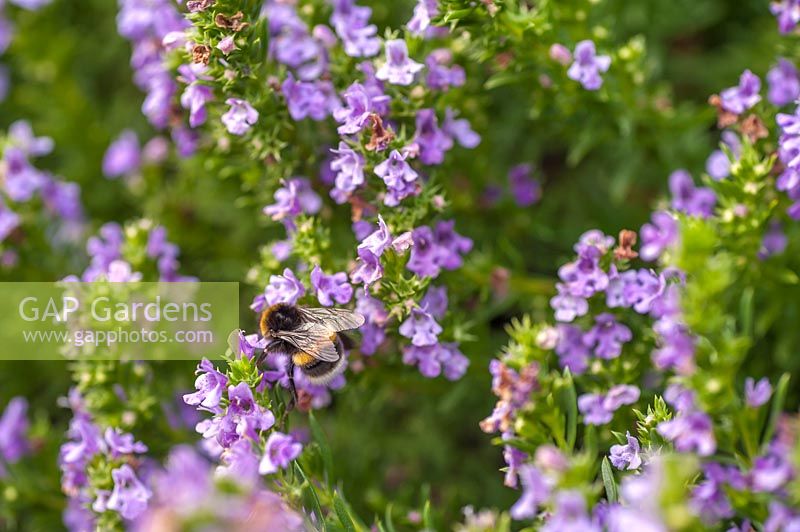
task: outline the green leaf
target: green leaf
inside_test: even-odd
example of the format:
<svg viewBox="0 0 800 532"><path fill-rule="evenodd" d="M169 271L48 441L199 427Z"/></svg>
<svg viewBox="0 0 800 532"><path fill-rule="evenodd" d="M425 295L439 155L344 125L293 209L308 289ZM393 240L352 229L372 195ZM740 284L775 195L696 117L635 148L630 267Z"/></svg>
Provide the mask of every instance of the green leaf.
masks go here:
<svg viewBox="0 0 800 532"><path fill-rule="evenodd" d="M578 412L577 411L577 396L575 388L574 381L568 368L565 368L563 376L565 383L558 392L558 397L559 407L566 416L565 425L565 437L569 450L573 449L576 441Z"/></svg>
<svg viewBox="0 0 800 532"><path fill-rule="evenodd" d="M779 380L774 393L767 425L764 432L762 440L762 448L766 448L769 444L774 434L785 403L790 377L789 373L784 373Z"/></svg>
<svg viewBox="0 0 800 532"><path fill-rule="evenodd" d="M314 440L319 447L323 463L325 479L329 485L329 479L333 478L333 460L331 451L326 437L312 410L309 414L309 426Z"/></svg>
<svg viewBox="0 0 800 532"><path fill-rule="evenodd" d="M618 489L614 475L609 461L607 457L604 457L601 466L601 472L603 483L604 484L607 498L610 503L618 502Z"/></svg>
<svg viewBox="0 0 800 532"><path fill-rule="evenodd" d="M294 465L298 474L302 477L312 497L313 506L312 509L316 514L320 528L323 532L327 530L327 529L319 498L313 485L308 478L300 465L295 460Z"/></svg>
<svg viewBox="0 0 800 532"><path fill-rule="evenodd" d="M430 500L426 500L423 510L423 523L425 530L429 530L432 531L437 529L433 526L433 522L431 513L431 509Z"/></svg>
<svg viewBox="0 0 800 532"><path fill-rule="evenodd" d="M743 292L740 301L740 306L739 310L740 316L742 334L746 336L753 336L753 300L754 292L752 287L746 287Z"/></svg>
<svg viewBox="0 0 800 532"><path fill-rule="evenodd" d="M338 491L334 491L334 509L340 522L348 532L356 532L357 528L344 501Z"/></svg>
<svg viewBox="0 0 800 532"><path fill-rule="evenodd" d="M395 532L395 528L393 523L392 510L392 504L388 503L386 507L385 514L385 520L386 532Z"/></svg>

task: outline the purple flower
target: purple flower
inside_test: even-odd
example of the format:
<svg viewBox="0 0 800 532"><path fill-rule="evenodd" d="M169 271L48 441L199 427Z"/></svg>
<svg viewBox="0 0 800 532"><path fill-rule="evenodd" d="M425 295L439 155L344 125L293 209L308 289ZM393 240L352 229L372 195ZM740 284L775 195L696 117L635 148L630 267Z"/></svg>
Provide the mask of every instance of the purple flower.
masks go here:
<svg viewBox="0 0 800 532"><path fill-rule="evenodd" d="M81 221L83 218L83 210L80 198L80 187L75 183L64 182L48 179L43 185L41 191L42 200L49 211L67 221ZM2 234L2 229L0 229L0 234Z"/></svg>
<svg viewBox="0 0 800 532"><path fill-rule="evenodd" d="M763 528L764 532L797 532L800 528L800 514L789 507L787 507L777 501L771 501L769 504L769 512ZM783 0L787 2L795 3L795 0ZM798 19L800 19L800 13L798 13ZM800 5L797 10L800 11Z"/></svg>
<svg viewBox="0 0 800 532"><path fill-rule="evenodd" d="M266 304L271 305L278 303L284 303L295 304L299 298L305 295L305 289L290 268L285 268L282 275L270 275L270 281L265 290Z"/></svg>
<svg viewBox="0 0 800 532"><path fill-rule="evenodd" d="M8 128L8 139L12 145L21 149L26 155L35 157L47 155L52 152L54 145L53 140L49 137L36 137L29 122L25 120L19 120L12 123Z"/></svg>
<svg viewBox="0 0 800 532"><path fill-rule="evenodd" d="M448 270L454 270L460 268L463 263L462 255L471 251L473 244L472 240L457 233L454 229L455 221L453 220L437 222L434 232L434 236L438 249L438 262L443 269Z"/></svg>
<svg viewBox="0 0 800 532"><path fill-rule="evenodd" d="M0 243L18 227L20 223L20 216L1 203L0 204Z"/></svg>
<svg viewBox="0 0 800 532"><path fill-rule="evenodd" d="M284 468L288 467L292 460L296 459L302 451L302 444L294 440L292 436L276 431L271 434L267 440L264 455L259 465L259 473L263 475L277 472L279 468Z"/></svg>
<svg viewBox="0 0 800 532"><path fill-rule="evenodd" d="M27 416L28 402L22 397L13 397L7 405L0 418L0 479L4 476L3 463L14 463L30 451L30 444L27 435L29 424Z"/></svg>
<svg viewBox="0 0 800 532"><path fill-rule="evenodd" d="M578 296L572 295L565 284L557 283L556 287L558 291L557 295L550 299L550 304L555 312L555 320L561 322L571 322L577 317L585 315L588 311L588 303L586 299Z"/></svg>
<svg viewBox="0 0 800 532"><path fill-rule="evenodd" d="M447 290L446 286L442 286L438 287L431 285L420 302L420 308L435 318L442 318L446 312L448 304Z"/></svg>
<svg viewBox="0 0 800 532"><path fill-rule="evenodd" d="M480 135L473 131L467 119L456 119L456 112L448 106L445 110L445 119L442 125L442 131L449 136L457 141L463 147L470 149L474 148L479 145L481 139Z"/></svg>
<svg viewBox="0 0 800 532"><path fill-rule="evenodd" d="M626 326L617 322L613 314L607 313L603 313L595 316L595 326L590 329L583 337L583 341L588 347L593 348L595 355L600 358L607 359L612 359L618 357L621 353L622 345L632 339L632 334L630 329Z"/></svg>
<svg viewBox="0 0 800 532"><path fill-rule="evenodd" d="M378 53L380 48L380 40L377 36L377 26L368 23L371 15L371 8L363 6L356 6L354 0L333 0L333 12L331 16L331 24L343 42L345 53L352 57L369 57Z"/></svg>
<svg viewBox="0 0 800 532"><path fill-rule="evenodd" d="M678 224L674 217L666 211L655 211L651 217L651 223L644 224L640 231L641 240L640 251L640 257L646 261L654 261L658 259L664 251L675 243L678 237Z"/></svg>
<svg viewBox="0 0 800 532"><path fill-rule="evenodd" d="M225 103L231 107L221 118L229 133L236 135L242 135L248 131L258 120L259 114L246 100L237 98L228 98Z"/></svg>
<svg viewBox="0 0 800 532"><path fill-rule="evenodd" d="M791 459L778 452L772 450L765 455L759 457L754 460L752 469L749 474L749 482L755 492L775 493L782 489L794 476L794 470Z"/></svg>
<svg viewBox="0 0 800 532"><path fill-rule="evenodd" d="M410 85L413 81L414 75L425 67L423 65L414 61L409 58L407 46L405 41L400 39L386 41L385 45L386 61L376 72L377 79L387 81L392 84L405 85Z"/></svg>
<svg viewBox="0 0 800 532"><path fill-rule="evenodd" d="M383 275L383 268L378 257L368 249L363 248L358 250L358 263L351 275L351 281L355 284L362 283L366 287L379 280Z"/></svg>
<svg viewBox="0 0 800 532"><path fill-rule="evenodd" d="M616 385L610 389L607 394L583 394L578 399L578 407L580 411L584 416L584 424L603 425L608 423L612 420L614 412L624 405L633 404L638 400L640 393L637 387L629 385Z"/></svg>
<svg viewBox="0 0 800 532"><path fill-rule="evenodd" d="M595 44L590 40L584 40L577 43L574 53L574 61L568 70L567 75L569 78L580 82L586 90L597 90L602 86L603 80L600 76L600 72L606 72L609 68L611 61L610 57L606 55L596 55Z"/></svg>
<svg viewBox="0 0 800 532"><path fill-rule="evenodd" d="M60 447L60 461L65 464L84 463L88 461L91 457L105 449L105 444L101 436L100 431L86 416L81 415L75 417L71 420L69 429L66 433L71 440L66 442Z"/></svg>
<svg viewBox="0 0 800 532"><path fill-rule="evenodd" d="M215 412L219 406L223 391L225 390L228 383L227 377L222 373L218 371L208 359L203 358L199 364L195 373L198 374L195 383L196 392L183 395L183 399L187 405L198 405Z"/></svg>
<svg viewBox="0 0 800 532"><path fill-rule="evenodd" d="M119 468L111 471L114 484L114 488L106 503L106 508L117 511L124 519L134 519L146 510L148 501L152 495L151 491L137 478L133 469L129 465L125 464Z"/></svg>
<svg viewBox="0 0 800 532"><path fill-rule="evenodd" d="M331 191L331 195L337 203L343 203L351 194L354 191L364 183L364 173L363 171L365 162L363 156L352 149L345 142L340 142L338 149L330 151L338 156L331 163L331 169L337 172L335 180L335 188Z"/></svg>
<svg viewBox="0 0 800 532"><path fill-rule="evenodd" d="M559 324L557 329L558 333L558 339L555 347L555 351L559 358L559 365L563 368L567 368L575 375L579 375L585 372L588 366L589 352L589 347L583 342L583 333L578 327L564 324Z"/></svg>
<svg viewBox="0 0 800 532"><path fill-rule="evenodd" d="M564 66L568 65L573 61L572 54L569 49L565 46L559 43L555 43L551 45L548 53L550 58Z"/></svg>
<svg viewBox="0 0 800 532"><path fill-rule="evenodd" d="M688 172L684 170L677 170L669 176L669 187L672 197L671 207L690 216L698 216L704 218L712 216L714 207L716 202L716 196L711 189L703 187L697 188Z"/></svg>
<svg viewBox="0 0 800 532"><path fill-rule="evenodd" d="M406 338L410 338L413 345L418 346L428 346L437 343L437 337L442 332L442 328L435 320L431 314L419 308L413 308L409 317L399 326L399 333Z"/></svg>
<svg viewBox="0 0 800 532"><path fill-rule="evenodd" d="M780 33L786 34L791 32L800 20L800 1L796 0L780 0L771 2L770 7L772 14L776 16Z"/></svg>
<svg viewBox="0 0 800 532"><path fill-rule="evenodd" d="M771 256L780 254L784 252L788 244L788 239L779 222L772 222L768 230L763 237L761 245L757 255L759 259L763 260Z"/></svg>
<svg viewBox="0 0 800 532"><path fill-rule="evenodd" d="M675 449L681 452L695 452L701 456L710 456L716 451L716 443L711 420L705 413L698 411L681 413L674 419L660 423L657 427L658 432L666 439L673 442Z"/></svg>
<svg viewBox="0 0 800 532"><path fill-rule="evenodd" d="M234 35L228 35L220 40L216 47L224 54L227 55L233 51L237 49L234 38Z"/></svg>
<svg viewBox="0 0 800 532"><path fill-rule="evenodd" d="M259 468L259 459L253 450L253 445L249 439L240 439L222 452L220 456L221 465L217 468L216 472L218 476L230 479L235 482L245 487L253 487L258 480Z"/></svg>
<svg viewBox="0 0 800 532"><path fill-rule="evenodd" d="M344 106L337 109L333 112L334 119L341 124L337 130L340 135L345 135L356 134L362 130L368 125L372 113L375 112L371 95L368 93L366 87L358 82L354 82L345 91L342 95L344 100ZM388 100L388 97L383 97L379 97L383 100Z"/></svg>
<svg viewBox="0 0 800 532"><path fill-rule="evenodd" d="M312 285L316 292L317 298L321 305L326 306L332 306L335 302L339 304L345 304L349 302L352 297L353 289L347 280L347 273L341 272L326 276L319 266L315 266L310 275Z"/></svg>
<svg viewBox="0 0 800 532"><path fill-rule="evenodd" d="M139 142L136 134L130 130L125 130L120 135L109 147L105 154L102 165L104 175L108 178L115 178L125 175L129 175L138 171L141 163Z"/></svg>
<svg viewBox="0 0 800 532"><path fill-rule="evenodd" d="M553 483L551 479L542 474L535 466L528 464L519 467L519 476L522 486L523 493L516 503L511 507L510 512L512 518L516 520L531 519L535 517L538 511L538 507L548 500L550 495Z"/></svg>
<svg viewBox="0 0 800 532"><path fill-rule="evenodd" d="M374 170L375 174L382 178L388 189L388 192L384 199L384 203L388 206L397 206L401 200L409 196L417 193L418 189L416 182L418 175L405 160L406 156L393 149L389 156L389 158L377 165Z"/></svg>
<svg viewBox="0 0 800 532"><path fill-rule="evenodd" d="M631 436L629 432L626 432L627 445L613 445L610 449L610 462L617 468L623 470L625 469L630 470L638 469L642 463L641 457L639 456L640 448L639 442L636 438Z"/></svg>
<svg viewBox="0 0 800 532"><path fill-rule="evenodd" d="M283 182L283 187L278 188L274 195L275 203L264 207L263 212L272 219L276 221L282 220L286 223L290 223L297 216L302 213L315 214L321 209L322 199L314 192L308 179L301 177L293 177Z"/></svg>
<svg viewBox="0 0 800 532"><path fill-rule="evenodd" d="M426 58L425 65L427 66L428 72L425 79L427 86L433 90L445 91L452 87L458 87L464 85L465 81L465 73L463 68L458 65L450 67L446 66L452 61L452 54L449 49L443 48L435 50Z"/></svg>
<svg viewBox="0 0 800 532"><path fill-rule="evenodd" d="M697 485L691 492L690 506L701 518L707 524L716 524L719 520L732 517L734 513L723 488L729 477L725 468L719 464L711 462L704 466L705 480Z"/></svg>
<svg viewBox="0 0 800 532"><path fill-rule="evenodd" d="M381 215L378 215L378 229L366 236L358 246L358 249L365 249L373 253L376 257L380 257L393 241L387 225Z"/></svg>
<svg viewBox="0 0 800 532"><path fill-rule="evenodd" d="M409 32L415 35L419 35L424 33L429 29L432 17L436 15L438 11L438 0L417 0L417 3L414 8L412 17L407 24L407 28Z"/></svg>
<svg viewBox="0 0 800 532"><path fill-rule="evenodd" d="M296 81L290 73L282 84L281 89L286 100L290 115L294 121L298 121L308 117L316 121L324 120L332 111L339 108L340 104L332 84L327 81L316 81L312 82Z"/></svg>
<svg viewBox="0 0 800 532"><path fill-rule="evenodd" d="M759 93L761 86L760 79L749 70L745 70L740 77L738 86L729 88L724 90L720 93L721 105L725 110L738 115L751 108L761 101L761 97Z"/></svg>
<svg viewBox="0 0 800 532"><path fill-rule="evenodd" d="M541 197L541 186L538 181L532 177L532 168L530 164L520 164L511 168L508 174L509 185L514 199L517 205L521 207L526 207L537 203Z"/></svg>
<svg viewBox="0 0 800 532"><path fill-rule="evenodd" d="M8 0L13 4L25 9L30 10L37 10L51 3L52 0Z"/></svg>
<svg viewBox="0 0 800 532"><path fill-rule="evenodd" d="M140 454L146 452L148 448L144 443L135 441L133 435L129 433L123 433L120 429L108 427L104 434L104 438L112 457L117 458L121 456L136 453Z"/></svg>
<svg viewBox="0 0 800 532"><path fill-rule="evenodd" d="M419 148L420 159L424 164L433 165L437 165L442 163L444 159L444 153L452 148L453 141L450 135L446 134L443 130L439 128L437 118L433 109L422 109L417 112L416 119L416 131L414 139Z"/></svg>
<svg viewBox="0 0 800 532"><path fill-rule="evenodd" d="M602 528L595 523L592 522L587 511L585 498L579 490L565 490L558 493L555 497L555 510L546 520L540 530L544 532L580 531L583 532L602 532Z"/></svg>
<svg viewBox="0 0 800 532"><path fill-rule="evenodd" d="M783 106L796 100L800 94L800 76L796 67L787 59L781 58L776 66L771 69L766 76L769 85L768 94L768 100L773 104L777 106Z"/></svg>
<svg viewBox="0 0 800 532"><path fill-rule="evenodd" d="M747 407L757 408L767 403L772 395L772 388L768 379L765 377L756 382L752 377L747 377L745 380L745 395Z"/></svg>
<svg viewBox="0 0 800 532"><path fill-rule="evenodd" d="M471 251L472 241L458 234L453 229L454 221L438 222L435 231L426 226L417 227L412 233L413 243L409 260L406 266L409 270L421 276L437 277L441 269L452 270L459 268L463 261L461 255Z"/></svg>

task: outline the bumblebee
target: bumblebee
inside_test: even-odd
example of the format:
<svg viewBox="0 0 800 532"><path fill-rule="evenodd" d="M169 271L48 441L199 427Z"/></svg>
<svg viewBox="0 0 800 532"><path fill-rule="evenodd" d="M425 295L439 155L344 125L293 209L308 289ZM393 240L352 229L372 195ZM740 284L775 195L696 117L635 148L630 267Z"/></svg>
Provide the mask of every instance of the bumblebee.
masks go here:
<svg viewBox="0 0 800 532"><path fill-rule="evenodd" d="M267 342L263 356L270 353L283 353L288 359L287 370L293 406L297 399L294 378L294 367L298 366L311 383L325 384L345 369L344 350L351 341L341 332L359 328L366 322L364 316L352 310L331 308L303 308L283 302L271 306L262 313L259 324L260 332Z"/></svg>

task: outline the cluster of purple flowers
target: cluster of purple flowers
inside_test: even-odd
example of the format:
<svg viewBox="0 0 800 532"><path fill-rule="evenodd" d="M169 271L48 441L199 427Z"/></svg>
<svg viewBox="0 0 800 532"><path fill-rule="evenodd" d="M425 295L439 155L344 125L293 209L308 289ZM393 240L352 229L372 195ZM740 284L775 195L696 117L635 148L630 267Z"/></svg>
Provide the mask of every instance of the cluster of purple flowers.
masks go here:
<svg viewBox="0 0 800 532"><path fill-rule="evenodd" d="M785 192L793 203L787 210L790 217L795 220L800 220L800 105L793 114L779 113L776 118L777 123L781 130L779 141L778 155L785 168L776 181L776 187L780 190Z"/></svg>
<svg viewBox="0 0 800 532"><path fill-rule="evenodd" d="M722 108L727 111L736 115L740 115L754 106L761 101L761 97L759 93L761 88L761 82L759 78L749 70L745 70L740 77L738 86L727 88L720 93L720 103Z"/></svg>
<svg viewBox="0 0 800 532"><path fill-rule="evenodd" d="M27 414L28 404L24 397L14 397L9 401L0 417L0 480L7 475L6 466L10 464L14 464L31 451L31 447L28 435L29 423Z"/></svg>
<svg viewBox="0 0 800 532"><path fill-rule="evenodd" d="M10 124L7 138L2 150L2 184L0 196L0 242L6 239L21 223L21 216L7 204L21 205L31 202L38 194L47 213L61 220L55 240L73 241L79 237L83 229L84 214L80 198L80 189L77 184L64 181L48 172L38 169L31 163L31 159L51 153L54 147L52 139L48 137L36 137L28 122L21 120ZM8 260L5 256L3 264L13 264L16 260Z"/></svg>
<svg viewBox="0 0 800 532"><path fill-rule="evenodd" d="M214 477L215 473L211 463L190 446L177 446L171 450L163 469L152 473L151 478L153 496L146 511L133 524L132 530L139 532L156 530L163 526L164 515L169 515L170 524L179 527L197 525L198 521L210 529L233 529L280 530L290 532L299 532L305 529L302 517L291 509L280 496L263 488L243 486L237 491L220 489Z"/></svg>
<svg viewBox="0 0 800 532"><path fill-rule="evenodd" d="M203 359L197 369L198 376L195 382L196 392L184 395L184 401L202 411L212 412L213 417L200 421L195 429L203 435L205 448L211 455L220 459L219 473L249 486L254 485L260 475L274 473L280 468L285 468L302 452L302 445L294 437L272 430L262 447L262 437L275 426L275 418L270 410L261 405L255 394L261 394L267 386L279 381L283 377L267 371L262 372L262 381L254 391L245 381L232 386L227 376L215 368L207 359ZM240 334L240 352L236 355L253 357L255 345L250 343L250 339Z"/></svg>
<svg viewBox="0 0 800 532"><path fill-rule="evenodd" d="M800 20L800 1L796 0L777 0L770 3L770 10L777 17L779 31L784 34L792 32Z"/></svg>
<svg viewBox="0 0 800 532"><path fill-rule="evenodd" d="M132 265L123 258L123 248L125 241L125 234L122 227L114 222L108 222L100 228L98 235L89 237L86 246L86 250L90 258L90 264L80 277L80 281L89 282L103 280L111 282L121 282L138 281L142 279L142 273L133 270ZM152 227L149 222L144 221L139 225L147 231L146 256L155 262L161 281L172 282L195 281L193 277L184 276L178 273L180 265L178 259L179 247L167 240L166 229L161 226ZM74 276L69 276L65 280L79 280Z"/></svg>
<svg viewBox="0 0 800 532"><path fill-rule="evenodd" d="M62 489L70 500L64 516L65 523L71 530L82 530L94 523L95 515L108 511L117 512L124 520L134 520L145 510L152 493L130 464L136 462L130 459L135 455L145 453L148 448L141 442L135 441L134 436L109 426L104 431L93 421L77 391L73 388L69 395L69 403L74 413L67 433L68 439L60 448L59 463L62 473ZM107 462L112 468L113 490L97 489L91 482L89 466L99 460Z"/></svg>
<svg viewBox="0 0 800 532"><path fill-rule="evenodd" d="M716 195L710 188L704 187L696 187L690 174L686 171L681 169L673 172L669 177L669 187L672 198L671 206L675 211L683 213L690 216L695 216L706 218L712 216L716 201Z"/></svg>

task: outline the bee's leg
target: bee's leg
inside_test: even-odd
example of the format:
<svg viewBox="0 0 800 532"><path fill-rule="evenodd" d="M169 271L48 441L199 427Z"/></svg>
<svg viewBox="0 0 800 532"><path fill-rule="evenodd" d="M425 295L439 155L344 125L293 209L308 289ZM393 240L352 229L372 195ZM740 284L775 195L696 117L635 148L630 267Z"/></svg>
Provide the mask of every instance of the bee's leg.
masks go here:
<svg viewBox="0 0 800 532"><path fill-rule="evenodd" d="M290 398L287 404L287 412L291 411L295 407L297 403L297 393L294 378L294 371L295 365L291 359L288 361L287 371L289 383Z"/></svg>

